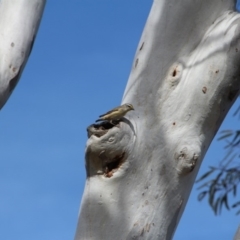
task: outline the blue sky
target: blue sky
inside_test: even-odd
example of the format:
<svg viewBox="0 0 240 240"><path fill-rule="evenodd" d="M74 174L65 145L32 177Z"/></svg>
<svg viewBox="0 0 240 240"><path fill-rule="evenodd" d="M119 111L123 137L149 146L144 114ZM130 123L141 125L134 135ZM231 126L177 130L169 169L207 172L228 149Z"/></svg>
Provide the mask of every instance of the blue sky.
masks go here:
<svg viewBox="0 0 240 240"><path fill-rule="evenodd" d="M141 1L133 0L104 0L100 1L86 0L63 0L58 2L54 1L48 1L33 51L20 81L13 94L1 112L0 125L0 146L1 151L0 172L0 223L1 239L8 240L18 239L27 240L72 240L75 233L80 202L85 182L84 149L87 138L86 129L97 117L100 113L120 104L131 67L136 48L142 32L152 1L148 0ZM239 216L235 216L234 212L223 211L221 216L215 216L205 201L199 203L195 186L174 238L176 240L189 240L216 239L221 240L232 239L239 223ZM220 159L223 153L221 143L214 141L206 157L199 174L207 170L208 165L212 165ZM231 112L221 128L239 128L239 120L232 118Z"/></svg>

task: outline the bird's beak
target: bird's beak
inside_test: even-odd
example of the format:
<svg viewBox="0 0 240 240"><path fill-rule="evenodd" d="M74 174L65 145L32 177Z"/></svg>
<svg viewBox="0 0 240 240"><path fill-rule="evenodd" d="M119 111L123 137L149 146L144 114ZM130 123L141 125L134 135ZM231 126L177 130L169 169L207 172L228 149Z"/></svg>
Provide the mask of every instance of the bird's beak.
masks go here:
<svg viewBox="0 0 240 240"><path fill-rule="evenodd" d="M135 110L133 106L132 105L132 110Z"/></svg>

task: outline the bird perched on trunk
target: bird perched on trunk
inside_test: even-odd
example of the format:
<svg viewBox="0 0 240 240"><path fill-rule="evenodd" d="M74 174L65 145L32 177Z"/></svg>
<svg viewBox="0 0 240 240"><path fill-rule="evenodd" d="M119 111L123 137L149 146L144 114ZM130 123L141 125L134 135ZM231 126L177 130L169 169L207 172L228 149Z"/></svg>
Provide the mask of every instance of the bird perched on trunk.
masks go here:
<svg viewBox="0 0 240 240"><path fill-rule="evenodd" d="M112 121L116 120L120 120L128 111L133 110L135 109L133 108L132 104L127 103L125 104L124 104L111 110L104 114L99 116L99 119L96 120L96 122L101 121L110 121L112 124Z"/></svg>

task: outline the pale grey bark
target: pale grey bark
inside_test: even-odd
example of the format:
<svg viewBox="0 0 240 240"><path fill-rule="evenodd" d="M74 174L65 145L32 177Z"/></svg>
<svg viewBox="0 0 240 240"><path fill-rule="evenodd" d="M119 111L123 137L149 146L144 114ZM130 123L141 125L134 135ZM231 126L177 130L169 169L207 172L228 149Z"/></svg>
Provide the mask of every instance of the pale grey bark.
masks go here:
<svg viewBox="0 0 240 240"><path fill-rule="evenodd" d="M234 237L234 240L240 240L240 227L238 227L237 231Z"/></svg>
<svg viewBox="0 0 240 240"><path fill-rule="evenodd" d="M185 0L155 0L140 41L122 103L132 103L136 110L129 113L119 125L112 127L106 124L101 126L90 126L88 130L89 136L86 149L86 160L87 176L85 188L82 200L75 240L92 239L96 240L129 239L172 239L173 235L186 204L196 176L204 156L213 138L220 126L225 116L239 94L240 78L240 15L234 11L234 1L204 0L193 1Z"/></svg>
<svg viewBox="0 0 240 240"><path fill-rule="evenodd" d="M15 87L20 77L26 63L31 52L38 29L42 15L46 0L1 0L0 3L0 110L5 103Z"/></svg>

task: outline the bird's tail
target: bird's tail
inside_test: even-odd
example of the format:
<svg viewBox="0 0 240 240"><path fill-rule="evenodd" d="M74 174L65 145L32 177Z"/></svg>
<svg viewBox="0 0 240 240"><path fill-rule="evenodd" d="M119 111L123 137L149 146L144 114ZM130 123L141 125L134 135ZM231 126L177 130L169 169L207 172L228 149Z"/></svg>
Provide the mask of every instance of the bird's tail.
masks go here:
<svg viewBox="0 0 240 240"><path fill-rule="evenodd" d="M102 119L98 119L94 122L98 122L103 120Z"/></svg>

